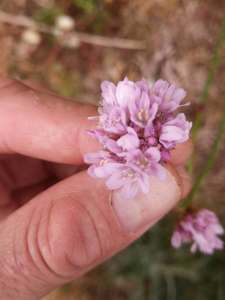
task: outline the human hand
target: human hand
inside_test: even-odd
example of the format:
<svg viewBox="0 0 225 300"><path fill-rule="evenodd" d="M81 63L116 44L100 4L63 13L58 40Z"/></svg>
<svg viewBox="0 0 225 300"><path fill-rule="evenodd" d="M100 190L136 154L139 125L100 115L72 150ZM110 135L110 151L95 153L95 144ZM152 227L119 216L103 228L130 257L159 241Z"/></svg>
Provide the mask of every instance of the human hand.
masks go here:
<svg viewBox="0 0 225 300"><path fill-rule="evenodd" d="M179 199L187 194L190 188L190 181L187 174L182 165L192 153L192 144L190 140L182 144L177 144L176 149L172 151L172 158L169 164L165 165L167 175L164 183L153 177L150 180L151 184L150 193L146 195L138 194L136 198L130 201L121 199L118 192L111 193L105 186L105 181L92 179L83 168L83 154L97 150L100 145L84 132L96 123L93 121L88 121L87 117L96 115L96 107L89 105L83 105L57 95L39 84L31 82L22 83L12 79L1 78L0 83L0 215L1 220L0 225L0 287L1 299L7 300L12 299L23 300L38 299L55 288L81 275L121 250L139 237L156 222L161 218L177 203Z"/></svg>

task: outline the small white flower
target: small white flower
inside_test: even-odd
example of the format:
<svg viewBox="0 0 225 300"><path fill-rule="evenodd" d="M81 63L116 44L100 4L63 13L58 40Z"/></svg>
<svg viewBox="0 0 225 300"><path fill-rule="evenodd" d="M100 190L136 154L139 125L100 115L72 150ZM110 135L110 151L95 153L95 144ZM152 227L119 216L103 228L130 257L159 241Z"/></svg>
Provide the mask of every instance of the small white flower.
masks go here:
<svg viewBox="0 0 225 300"><path fill-rule="evenodd" d="M40 33L39 33L35 31L30 29L27 29L23 31L22 36L22 40L26 43L34 45L36 45L40 44L41 40L41 36Z"/></svg>
<svg viewBox="0 0 225 300"><path fill-rule="evenodd" d="M73 30L75 26L75 22L73 18L69 16L65 15L62 15L58 17L56 21L56 27L61 30L69 31Z"/></svg>
<svg viewBox="0 0 225 300"><path fill-rule="evenodd" d="M76 36L72 35L63 40L61 40L61 45L68 48L78 48L80 46L80 42L78 38Z"/></svg>

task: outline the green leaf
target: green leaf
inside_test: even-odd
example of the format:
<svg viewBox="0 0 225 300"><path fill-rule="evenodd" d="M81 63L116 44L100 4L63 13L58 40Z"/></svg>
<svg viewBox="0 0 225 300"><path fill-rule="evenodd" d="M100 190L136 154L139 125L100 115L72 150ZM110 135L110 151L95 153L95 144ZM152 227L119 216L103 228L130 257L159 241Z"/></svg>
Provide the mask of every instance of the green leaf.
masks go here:
<svg viewBox="0 0 225 300"><path fill-rule="evenodd" d="M51 6L53 7L42 8L37 11L34 15L33 18L36 22L41 23L49 24L50 25L54 24L56 19L61 15L63 14L63 11L59 8L55 6Z"/></svg>
<svg viewBox="0 0 225 300"><path fill-rule="evenodd" d="M98 4L99 0L73 0L74 4L84 10L87 14L92 14L95 9L96 5Z"/></svg>

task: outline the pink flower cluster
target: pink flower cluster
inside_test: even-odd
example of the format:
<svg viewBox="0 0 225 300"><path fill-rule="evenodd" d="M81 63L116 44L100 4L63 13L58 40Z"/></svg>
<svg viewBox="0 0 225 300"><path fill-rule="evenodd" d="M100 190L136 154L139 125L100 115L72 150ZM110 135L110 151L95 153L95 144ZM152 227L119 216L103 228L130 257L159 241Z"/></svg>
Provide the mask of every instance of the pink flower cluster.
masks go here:
<svg viewBox="0 0 225 300"><path fill-rule="evenodd" d="M112 82L104 81L101 85L103 100L100 101L99 116L89 118L100 120L97 128L93 131L87 131L92 137L100 142L103 146L103 150L85 155L85 162L93 165L88 169L88 173L95 178L109 178L106 182L108 189L113 190L121 188L121 194L123 199L130 199L134 198L140 188L145 195L149 190L149 177L154 176L160 180L164 180L166 175L165 171L162 164L170 159L170 150L174 149L176 143L181 143L185 141L189 138L189 132L192 124L186 120L185 114L181 113L174 116L174 112L178 107L189 105L189 103L180 106L181 101L185 98L186 92L181 88L176 88L175 84L169 85L169 83L161 79L155 82L150 89L145 79L134 83L126 78L116 86Z"/></svg>
<svg viewBox="0 0 225 300"><path fill-rule="evenodd" d="M221 226L217 217L211 210L203 209L197 212L188 215L180 221L173 234L171 241L172 246L176 248L180 247L182 243L185 243L193 241L194 242L191 247L191 252L195 252L198 247L200 251L206 254L212 254L214 251L214 249L223 249L224 244L222 240L216 236L224 234L224 230L222 226Z"/></svg>

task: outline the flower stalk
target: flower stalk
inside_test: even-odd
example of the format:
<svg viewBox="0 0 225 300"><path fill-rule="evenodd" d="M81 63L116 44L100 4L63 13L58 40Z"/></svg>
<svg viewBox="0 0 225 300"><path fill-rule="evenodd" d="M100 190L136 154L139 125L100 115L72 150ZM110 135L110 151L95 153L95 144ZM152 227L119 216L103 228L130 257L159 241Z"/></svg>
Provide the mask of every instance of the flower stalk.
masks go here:
<svg viewBox="0 0 225 300"><path fill-rule="evenodd" d="M225 20L224 18L219 36L218 37L216 45L211 63L208 75L205 84L204 88L201 95L200 102L201 108L198 112L194 123L192 135L192 139L194 143L196 143L199 130L201 125L203 112L202 106L203 107L207 100L209 89L214 76L215 71L218 64L219 58L219 53L225 38ZM193 153L189 160L188 169L189 173L191 174L193 173L194 165L194 161L195 157L194 153Z"/></svg>
<svg viewBox="0 0 225 300"><path fill-rule="evenodd" d="M221 120L216 137L209 158L194 184L192 189L185 201L183 205L179 210L184 211L190 206L195 195L199 189L202 182L202 181L207 174L210 170L216 158L218 151L221 140L222 141L225 124L225 96L224 94L223 108Z"/></svg>

